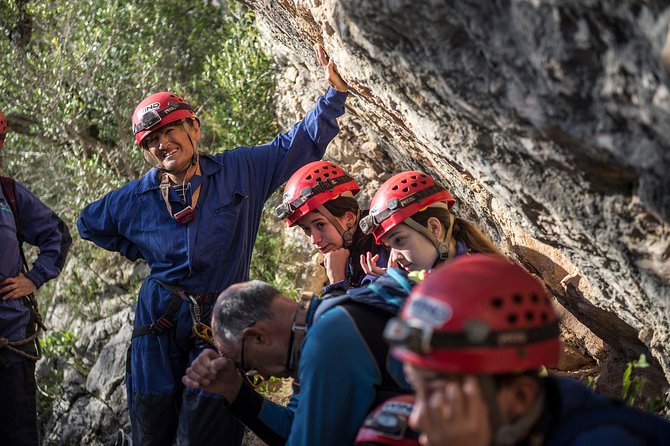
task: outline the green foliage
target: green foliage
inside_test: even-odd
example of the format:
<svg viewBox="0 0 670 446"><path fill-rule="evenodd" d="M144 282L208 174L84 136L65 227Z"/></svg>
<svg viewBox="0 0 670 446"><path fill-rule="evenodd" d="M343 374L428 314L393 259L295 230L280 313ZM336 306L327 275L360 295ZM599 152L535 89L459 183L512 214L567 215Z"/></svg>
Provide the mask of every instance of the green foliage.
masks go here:
<svg viewBox="0 0 670 446"><path fill-rule="evenodd" d="M43 355L47 358L52 357L73 357L75 353L74 350L74 346L77 338L77 334L69 331L62 332L60 331L54 331L49 333L49 335L40 340Z"/></svg>
<svg viewBox="0 0 670 446"><path fill-rule="evenodd" d="M622 381L621 400L628 405L640 408L652 413L662 413L667 411L667 403L662 395L647 396L642 403L640 400L647 381L645 377L635 373L642 369L649 367L645 354L641 354L637 360L627 362L627 366L622 375ZM597 380L589 376L586 383L589 389L593 391L598 391Z"/></svg>
<svg viewBox="0 0 670 446"><path fill-rule="evenodd" d="M248 31L254 28L254 17L251 11L238 10L237 14L226 16L227 32L222 44L221 51L206 58L203 74L205 82L212 86L203 108L203 116L211 133L211 146L234 147L240 144L253 145L267 142L277 131L273 113L272 95L274 91L274 79L271 69L271 61L262 51L258 35Z"/></svg>
<svg viewBox="0 0 670 446"><path fill-rule="evenodd" d="M52 331L47 336L40 340L42 351L46 365L40 368L40 372L37 381L38 390L37 409L40 420L46 421L50 416L54 403L60 399L63 395L64 364L75 364L75 360L76 356L74 347L77 338L77 334L69 331ZM78 370L82 370L79 365Z"/></svg>
<svg viewBox="0 0 670 446"><path fill-rule="evenodd" d="M250 271L250 277L270 283L288 296L297 299L298 295L298 291L295 285L297 280L291 273L287 265L288 262L293 262L295 258L289 247L285 244L283 235L277 228L277 221L270 209L265 209L262 220L260 230L255 243Z"/></svg>
<svg viewBox="0 0 670 446"><path fill-rule="evenodd" d="M637 399L641 394L646 381L643 377L637 376L633 376L634 369L648 368L648 365L645 354L641 354L637 361L629 361L627 367L625 370L622 377L622 392L621 397L623 401L630 405L635 405Z"/></svg>

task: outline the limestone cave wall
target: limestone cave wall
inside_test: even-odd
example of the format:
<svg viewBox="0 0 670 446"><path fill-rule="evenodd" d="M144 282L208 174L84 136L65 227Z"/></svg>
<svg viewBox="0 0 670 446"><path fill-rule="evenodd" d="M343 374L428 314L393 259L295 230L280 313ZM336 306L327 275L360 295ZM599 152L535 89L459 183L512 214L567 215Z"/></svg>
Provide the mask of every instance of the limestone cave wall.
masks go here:
<svg viewBox="0 0 670 446"><path fill-rule="evenodd" d="M564 337L569 347L564 370L596 366L603 382L615 385L626 362L645 352L652 366L645 372L655 391L666 391L670 376L670 107L669 78L661 63L670 17L668 1L544 0L419 1L411 0L246 0L255 11L265 41L278 63L280 121L287 125L299 118L326 88L313 54L313 45L322 44L351 88L341 134L326 155L350 169L365 188L361 200L364 205L379 184L398 170L419 169L438 177L458 199L457 214L475 221L512 257L543 278L563 313Z"/></svg>

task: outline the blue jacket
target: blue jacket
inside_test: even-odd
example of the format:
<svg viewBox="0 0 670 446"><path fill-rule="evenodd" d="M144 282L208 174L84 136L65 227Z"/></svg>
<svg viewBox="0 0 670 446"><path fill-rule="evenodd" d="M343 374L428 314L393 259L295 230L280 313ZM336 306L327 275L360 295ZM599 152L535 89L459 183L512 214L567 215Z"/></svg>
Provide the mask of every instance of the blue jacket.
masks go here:
<svg viewBox="0 0 670 446"><path fill-rule="evenodd" d="M339 446L353 443L359 428L369 412L378 402L376 392L383 379L381 370L375 357L346 305L353 301L377 308L390 317L398 313L413 282L408 281L404 272L394 269L366 288L350 289L346 294L312 302L308 312L308 329L304 339L298 373L301 392L293 394L287 407L273 403L254 392L245 383L229 409L268 444ZM396 379L396 394L409 392L410 387L402 374L398 375L400 363L386 364L387 371ZM389 355L387 361L393 360Z"/></svg>
<svg viewBox="0 0 670 446"><path fill-rule="evenodd" d="M20 226L17 231L14 215L7 198L0 188L0 280L17 276L23 267L19 247L21 241L39 247L39 255L26 276L39 288L47 281L57 276L62 269L71 243L71 239L67 228L54 212L36 197L19 182L15 182L15 196ZM7 301L0 301L0 337L15 341L24 339L30 312L21 298ZM21 357L1 351L5 360L18 361Z"/></svg>
<svg viewBox="0 0 670 446"><path fill-rule="evenodd" d="M166 312L171 295L156 280L179 286L193 293L218 292L235 283L247 280L252 251L266 199L301 166L322 157L328 144L340 130L335 119L343 114L346 95L330 88L310 112L286 134L279 135L270 143L254 147L241 147L212 156L201 156L201 176L194 176L186 192L189 203L192 192L202 183L194 220L188 225L180 225L168 213L160 192L160 182L155 169L86 207L77 222L81 237L111 251L116 251L131 260L144 258L152 271L140 289L134 327L150 324ZM169 336L160 336L158 347L149 335L133 339L133 393L148 394L163 394L172 392L178 385L187 364L180 363L175 347L188 350L187 341L191 333L192 324L187 304L182 306L177 316L176 347ZM175 213L184 207L175 191L170 189L169 197Z"/></svg>
<svg viewBox="0 0 670 446"><path fill-rule="evenodd" d="M667 420L615 403L605 396L592 392L575 380L560 378L547 378L547 388L545 415L549 420L545 431L544 446L585 446L596 445L621 446L666 445L670 444L670 424Z"/></svg>

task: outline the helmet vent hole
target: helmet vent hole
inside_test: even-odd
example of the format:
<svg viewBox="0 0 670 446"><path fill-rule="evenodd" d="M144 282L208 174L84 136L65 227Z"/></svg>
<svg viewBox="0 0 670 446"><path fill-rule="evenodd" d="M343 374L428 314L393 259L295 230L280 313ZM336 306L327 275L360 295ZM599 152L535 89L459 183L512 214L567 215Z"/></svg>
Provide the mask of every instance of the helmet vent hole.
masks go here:
<svg viewBox="0 0 670 446"><path fill-rule="evenodd" d="M492 299L491 304L494 308L499 309L503 306L503 299L499 297L497 297Z"/></svg>
<svg viewBox="0 0 670 446"><path fill-rule="evenodd" d="M532 322L534 320L534 316L535 316L533 312L529 311L527 313L526 311L525 317L528 322Z"/></svg>
<svg viewBox="0 0 670 446"><path fill-rule="evenodd" d="M312 175L308 175L306 178L306 180L311 180L313 178Z"/></svg>
<svg viewBox="0 0 670 446"><path fill-rule="evenodd" d="M406 187L401 190L406 193L409 191L409 190L410 189Z"/></svg>
<svg viewBox="0 0 670 446"><path fill-rule="evenodd" d="M535 303L536 305L539 301L539 297L534 293L530 295L530 298L531 302Z"/></svg>
<svg viewBox="0 0 670 446"><path fill-rule="evenodd" d="M544 323L546 323L548 320L548 316L546 312L542 312L540 316L541 321Z"/></svg>
<svg viewBox="0 0 670 446"><path fill-rule="evenodd" d="M404 179L400 182L404 184L407 183L407 179Z"/></svg>
<svg viewBox="0 0 670 446"><path fill-rule="evenodd" d="M330 175L327 171L323 176L327 178L330 176Z"/></svg>
<svg viewBox="0 0 670 446"><path fill-rule="evenodd" d="M512 297L513 302L518 305L520 305L523 301L523 297L519 294L514 294Z"/></svg>
<svg viewBox="0 0 670 446"><path fill-rule="evenodd" d="M510 325L514 325L517 323L518 319L518 318L517 314L513 313L512 313L507 316L507 321L508 321Z"/></svg>
<svg viewBox="0 0 670 446"><path fill-rule="evenodd" d="M412 182L411 187L415 188L419 185L416 183L417 182L413 183Z"/></svg>
<svg viewBox="0 0 670 446"><path fill-rule="evenodd" d="M394 190L394 191L398 189L398 186L397 185L393 187L392 190Z"/></svg>

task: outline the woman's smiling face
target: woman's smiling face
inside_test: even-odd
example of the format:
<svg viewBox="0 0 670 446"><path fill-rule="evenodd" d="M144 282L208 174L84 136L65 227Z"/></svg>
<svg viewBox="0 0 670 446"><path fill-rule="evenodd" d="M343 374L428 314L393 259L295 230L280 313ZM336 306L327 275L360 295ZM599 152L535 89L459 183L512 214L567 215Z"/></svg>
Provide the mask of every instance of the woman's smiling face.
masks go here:
<svg viewBox="0 0 670 446"><path fill-rule="evenodd" d="M168 125L151 133L143 142L144 147L148 150L166 171L174 171L178 170L191 162L195 149L194 144L197 140L199 135L199 124L194 120L192 135L189 138L188 129L188 125L181 121Z"/></svg>

